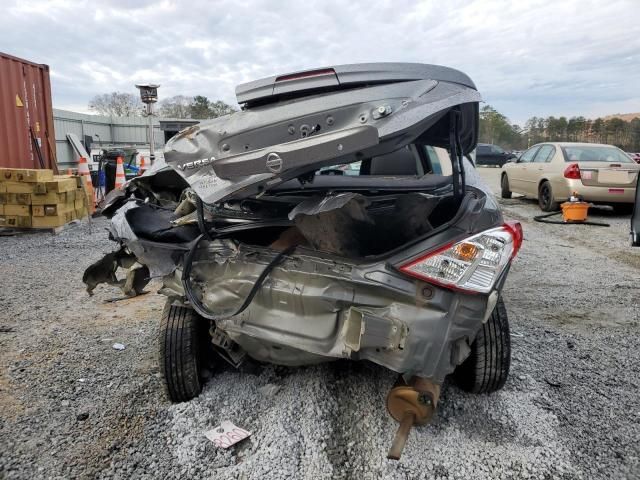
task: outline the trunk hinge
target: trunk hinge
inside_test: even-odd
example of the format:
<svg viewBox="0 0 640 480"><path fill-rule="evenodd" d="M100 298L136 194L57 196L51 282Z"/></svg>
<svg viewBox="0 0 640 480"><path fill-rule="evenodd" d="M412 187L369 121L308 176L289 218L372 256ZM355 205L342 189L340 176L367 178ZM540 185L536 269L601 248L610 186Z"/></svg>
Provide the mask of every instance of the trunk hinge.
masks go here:
<svg viewBox="0 0 640 480"><path fill-rule="evenodd" d="M459 125L461 116L459 109L453 109L450 111L449 134L449 142L450 156L452 164L452 170L454 197L460 198L465 195L466 186L462 150L459 134Z"/></svg>

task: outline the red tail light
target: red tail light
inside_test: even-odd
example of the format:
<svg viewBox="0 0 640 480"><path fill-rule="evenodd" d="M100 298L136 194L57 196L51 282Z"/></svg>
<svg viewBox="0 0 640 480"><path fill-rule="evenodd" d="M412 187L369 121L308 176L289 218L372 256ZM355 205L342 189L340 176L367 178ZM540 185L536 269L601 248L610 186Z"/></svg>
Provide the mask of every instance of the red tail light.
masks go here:
<svg viewBox="0 0 640 480"><path fill-rule="evenodd" d="M333 68L327 68L325 69L321 69L302 72L297 73L278 76L276 79L276 83L286 81L297 80L305 78L319 77L320 76L335 75L335 72Z"/></svg>
<svg viewBox="0 0 640 480"><path fill-rule="evenodd" d="M579 179L581 178L579 165L577 163L573 163L569 165L568 165L564 171L564 177L568 179Z"/></svg>
<svg viewBox="0 0 640 480"><path fill-rule="evenodd" d="M400 267L400 271L415 278L456 290L466 291L472 293L491 293L502 273L520 249L523 239L522 226L517 222L507 222L503 226L485 231L453 244L447 245L405 264Z"/></svg>
<svg viewBox="0 0 640 480"><path fill-rule="evenodd" d="M505 228L509 230L513 238L513 246L512 259L516 256L520 249L521 248L524 236L522 227L520 223L516 221L507 221L504 225Z"/></svg>

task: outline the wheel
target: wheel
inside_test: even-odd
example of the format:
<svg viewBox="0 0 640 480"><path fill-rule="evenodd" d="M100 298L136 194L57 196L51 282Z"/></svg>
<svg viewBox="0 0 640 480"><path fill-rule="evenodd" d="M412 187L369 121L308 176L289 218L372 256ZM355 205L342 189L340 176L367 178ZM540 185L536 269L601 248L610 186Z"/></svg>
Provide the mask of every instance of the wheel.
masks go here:
<svg viewBox="0 0 640 480"><path fill-rule="evenodd" d="M509 373L511 355L510 334L507 313L502 298L499 299L490 317L478 332L474 341L471 345L471 353L463 363L457 367L454 373L454 378L456 382L463 390L474 393L490 393L501 389L505 383Z"/></svg>
<svg viewBox="0 0 640 480"><path fill-rule="evenodd" d="M202 383L201 374L206 355L206 345L208 341L207 321L199 317L194 310L175 304L169 299L163 311L159 334L159 356L160 370L164 378L169 398L174 402L184 402L196 397L202 391Z"/></svg>
<svg viewBox="0 0 640 480"><path fill-rule="evenodd" d="M506 199L508 199L512 198L512 193L509 188L509 183L508 178L506 173L502 175L501 182L501 198Z"/></svg>
<svg viewBox="0 0 640 480"><path fill-rule="evenodd" d="M552 212L558 210L558 203L553 200L553 194L551 186L548 181L543 181L539 188L538 195L538 202L541 209L546 212Z"/></svg>

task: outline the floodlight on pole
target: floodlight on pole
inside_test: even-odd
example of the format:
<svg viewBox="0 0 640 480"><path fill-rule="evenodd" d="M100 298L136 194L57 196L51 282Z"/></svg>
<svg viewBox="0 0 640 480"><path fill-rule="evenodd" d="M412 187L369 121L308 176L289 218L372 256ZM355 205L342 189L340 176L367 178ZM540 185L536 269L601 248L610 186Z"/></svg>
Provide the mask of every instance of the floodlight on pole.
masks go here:
<svg viewBox="0 0 640 480"><path fill-rule="evenodd" d="M150 164L153 165L155 160L155 147L153 121L153 104L157 102L158 97L157 90L160 86L159 84L136 84L135 86L139 89L141 100L146 106L146 114L149 119L149 135L148 133L150 149Z"/></svg>

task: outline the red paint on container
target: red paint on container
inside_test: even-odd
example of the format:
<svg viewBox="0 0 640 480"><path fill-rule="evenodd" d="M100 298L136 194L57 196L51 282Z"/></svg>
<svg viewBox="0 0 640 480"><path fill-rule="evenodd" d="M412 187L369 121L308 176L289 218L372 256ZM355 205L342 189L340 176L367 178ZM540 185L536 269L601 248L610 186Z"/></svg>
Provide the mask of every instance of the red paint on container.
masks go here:
<svg viewBox="0 0 640 480"><path fill-rule="evenodd" d="M33 139L33 137L40 147L44 168L57 170L55 159L55 140L49 70L48 65L38 64L0 52L0 167L15 168L42 168Z"/></svg>

